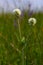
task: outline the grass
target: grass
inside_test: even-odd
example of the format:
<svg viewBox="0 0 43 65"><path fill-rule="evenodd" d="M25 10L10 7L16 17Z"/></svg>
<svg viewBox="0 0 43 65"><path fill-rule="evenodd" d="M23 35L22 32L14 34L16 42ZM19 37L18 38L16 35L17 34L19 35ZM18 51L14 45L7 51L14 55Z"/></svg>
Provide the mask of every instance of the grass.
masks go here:
<svg viewBox="0 0 43 65"><path fill-rule="evenodd" d="M19 19L20 29L19 29L17 17L12 14L8 13L10 14L0 14L0 65L43 65L43 13L40 13L34 14L30 17L35 17L37 20L37 22L35 26L30 26L28 23L28 19L30 18L28 14L26 12L23 17L22 15ZM20 34L21 35L21 39L20 36ZM21 31L21 34L20 33Z"/></svg>

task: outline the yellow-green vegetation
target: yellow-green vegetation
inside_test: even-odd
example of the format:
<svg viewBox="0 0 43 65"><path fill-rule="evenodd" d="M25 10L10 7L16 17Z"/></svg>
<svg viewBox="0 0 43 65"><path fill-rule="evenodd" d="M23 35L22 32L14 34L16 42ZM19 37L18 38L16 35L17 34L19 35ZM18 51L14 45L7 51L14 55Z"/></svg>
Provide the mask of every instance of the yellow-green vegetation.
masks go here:
<svg viewBox="0 0 43 65"><path fill-rule="evenodd" d="M43 65L43 13L36 13L31 16L32 17L36 18L37 22L34 26L30 25L29 26L28 19L30 18L28 14L26 13L25 12L24 16L20 16L19 20L18 19L14 14L9 13L7 14L0 14L0 65ZM19 25L18 26L18 21L19 21ZM20 36L20 32L21 34L21 39Z"/></svg>

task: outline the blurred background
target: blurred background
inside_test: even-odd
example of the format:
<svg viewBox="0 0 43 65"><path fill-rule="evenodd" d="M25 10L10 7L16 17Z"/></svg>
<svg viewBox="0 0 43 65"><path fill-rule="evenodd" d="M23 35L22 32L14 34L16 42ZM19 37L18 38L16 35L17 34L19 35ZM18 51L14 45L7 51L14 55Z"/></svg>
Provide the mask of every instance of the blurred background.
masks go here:
<svg viewBox="0 0 43 65"><path fill-rule="evenodd" d="M0 65L43 65L43 0L0 0ZM13 13L12 15L12 13L15 8L17 8L21 9L22 13L20 17L19 18L18 20L18 15L16 16L17 15ZM29 24L29 21L28 21L31 17L36 19L36 24L34 26ZM7 12L9 13L6 13Z"/></svg>
<svg viewBox="0 0 43 65"><path fill-rule="evenodd" d="M28 10L30 6L30 10L37 11L43 11L43 0L0 0L0 12L4 11L5 12L12 12L14 10L12 9L19 8L22 10Z"/></svg>

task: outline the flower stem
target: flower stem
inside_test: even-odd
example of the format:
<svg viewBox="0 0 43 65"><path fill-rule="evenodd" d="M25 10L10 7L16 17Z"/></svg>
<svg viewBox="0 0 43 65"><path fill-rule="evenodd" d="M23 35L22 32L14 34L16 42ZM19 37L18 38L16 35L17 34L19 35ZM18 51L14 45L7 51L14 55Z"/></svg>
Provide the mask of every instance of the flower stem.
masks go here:
<svg viewBox="0 0 43 65"><path fill-rule="evenodd" d="M19 30L20 40L20 42L22 38L21 35L21 29L19 19L18 20L18 26ZM24 65L24 49L22 49L22 56L21 57L22 61L22 65Z"/></svg>
<svg viewBox="0 0 43 65"><path fill-rule="evenodd" d="M21 41L21 34L20 23L18 18L18 26L20 38Z"/></svg>

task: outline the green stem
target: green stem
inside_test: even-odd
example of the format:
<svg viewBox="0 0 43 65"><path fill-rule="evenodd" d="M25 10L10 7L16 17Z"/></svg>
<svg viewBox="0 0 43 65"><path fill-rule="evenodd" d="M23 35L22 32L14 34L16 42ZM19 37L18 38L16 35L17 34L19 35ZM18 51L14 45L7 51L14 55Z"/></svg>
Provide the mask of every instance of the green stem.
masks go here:
<svg viewBox="0 0 43 65"><path fill-rule="evenodd" d="M18 25L20 37L20 41L21 39L21 34L20 23L19 18L18 20Z"/></svg>
<svg viewBox="0 0 43 65"><path fill-rule="evenodd" d="M21 34L20 22L18 18L18 26L19 30L20 40L22 39ZM24 49L22 49L22 56L21 57L22 61L22 65L24 65Z"/></svg>

